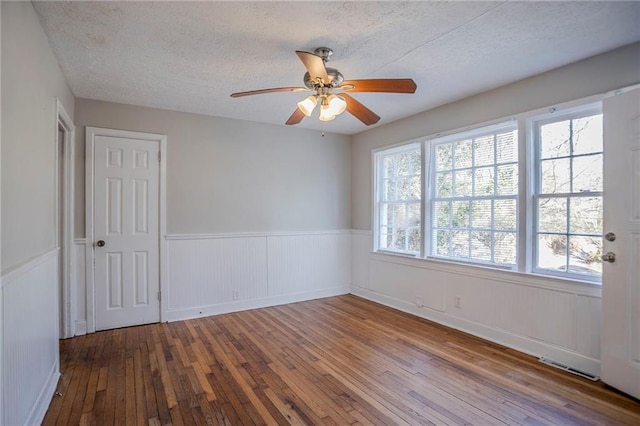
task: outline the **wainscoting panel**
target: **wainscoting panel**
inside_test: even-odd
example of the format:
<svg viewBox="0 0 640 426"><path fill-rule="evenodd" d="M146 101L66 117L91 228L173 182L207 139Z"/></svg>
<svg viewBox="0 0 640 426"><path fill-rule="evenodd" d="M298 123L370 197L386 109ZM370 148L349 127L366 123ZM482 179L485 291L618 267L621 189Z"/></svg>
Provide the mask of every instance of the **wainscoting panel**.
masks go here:
<svg viewBox="0 0 640 426"><path fill-rule="evenodd" d="M76 295L75 300L77 305L76 308L76 312L77 318L71 320L75 322L75 335L83 335L87 333L87 316L86 285L86 271L85 267L86 263L86 239L75 239L72 254L74 258L75 273L73 276L77 283L72 287L76 289Z"/></svg>
<svg viewBox="0 0 640 426"><path fill-rule="evenodd" d="M255 308L348 293L351 276L351 248L349 231L325 231L327 232L202 235L167 235L168 281L169 293L167 319L171 321Z"/></svg>
<svg viewBox="0 0 640 426"><path fill-rule="evenodd" d="M58 249L54 249L2 275L2 317L3 353L2 357L3 414L2 425L25 425L40 424L55 390L59 376L59 364L58 275Z"/></svg>
<svg viewBox="0 0 640 426"><path fill-rule="evenodd" d="M170 240L168 246L169 272L169 286L168 305L170 311L227 303L240 300L253 299L267 296L267 259L265 237L250 237L248 238L222 238Z"/></svg>
<svg viewBox="0 0 640 426"><path fill-rule="evenodd" d="M595 375L600 375L599 347L600 343L601 289L597 286L510 272L479 268L444 262L372 253L371 234L367 231L354 231L352 235L352 293L487 339L533 355L545 357Z"/></svg>
<svg viewBox="0 0 640 426"><path fill-rule="evenodd" d="M322 234L283 236L267 236L269 267L269 296L277 296L295 293L311 292L339 286L344 286L350 284L350 235L343 233L328 233Z"/></svg>

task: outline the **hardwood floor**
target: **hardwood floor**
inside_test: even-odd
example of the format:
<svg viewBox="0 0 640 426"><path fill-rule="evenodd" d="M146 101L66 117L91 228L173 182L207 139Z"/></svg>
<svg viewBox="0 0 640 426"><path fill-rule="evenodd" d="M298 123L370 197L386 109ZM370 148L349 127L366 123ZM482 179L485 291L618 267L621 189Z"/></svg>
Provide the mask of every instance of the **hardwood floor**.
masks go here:
<svg viewBox="0 0 640 426"><path fill-rule="evenodd" d="M349 295L179 322L158 324L106 331L61 341L61 368L63 375L57 390L63 395L54 397L43 424L187 425L210 424L240 425L261 424L456 424L495 425L503 424L550 425L571 424L640 425L640 403L606 387L541 364L533 357L362 299Z"/></svg>

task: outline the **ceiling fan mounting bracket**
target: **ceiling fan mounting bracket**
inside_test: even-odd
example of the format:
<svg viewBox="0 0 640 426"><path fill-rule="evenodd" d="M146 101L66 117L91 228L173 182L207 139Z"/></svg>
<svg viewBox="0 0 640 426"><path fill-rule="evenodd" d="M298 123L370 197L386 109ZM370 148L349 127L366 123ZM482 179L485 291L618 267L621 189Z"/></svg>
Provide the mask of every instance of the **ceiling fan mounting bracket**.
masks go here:
<svg viewBox="0 0 640 426"><path fill-rule="evenodd" d="M324 63L328 62L333 53L333 49L326 47L319 47L314 50L315 54L321 57Z"/></svg>

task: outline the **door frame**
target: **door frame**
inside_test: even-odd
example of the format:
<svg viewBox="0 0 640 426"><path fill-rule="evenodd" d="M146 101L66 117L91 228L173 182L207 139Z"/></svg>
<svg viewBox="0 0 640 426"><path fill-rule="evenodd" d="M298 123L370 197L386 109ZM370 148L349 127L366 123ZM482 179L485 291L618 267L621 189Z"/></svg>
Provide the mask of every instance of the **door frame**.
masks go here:
<svg viewBox="0 0 640 426"><path fill-rule="evenodd" d="M61 338L67 338L75 335L75 322L77 316L75 264L73 255L74 225L74 185L75 169L74 165L75 125L58 98L55 98L56 106L54 151L55 165L54 169L55 197L55 212L54 241L58 242L61 235L62 246L58 254L61 258L61 301L62 311L58 313L62 320ZM60 159L59 150L59 130L60 126L64 131L65 136L62 142L63 148L63 155ZM59 179L58 168L62 166L62 179ZM60 199L58 189L60 185L62 189L62 199ZM60 219L63 225L59 230ZM61 211L62 218L59 217Z"/></svg>
<svg viewBox="0 0 640 426"><path fill-rule="evenodd" d="M92 333L96 331L95 316L95 287L94 270L95 266L94 243L94 169L95 137L100 136L145 140L158 142L160 151L159 184L159 238L158 242L159 254L159 284L160 294L166 297L160 297L160 322L166 322L168 284L166 266L166 256L167 252L166 245L166 159L167 135L93 127L87 126L85 134L85 229L86 240L85 251L86 273L86 301L87 333Z"/></svg>

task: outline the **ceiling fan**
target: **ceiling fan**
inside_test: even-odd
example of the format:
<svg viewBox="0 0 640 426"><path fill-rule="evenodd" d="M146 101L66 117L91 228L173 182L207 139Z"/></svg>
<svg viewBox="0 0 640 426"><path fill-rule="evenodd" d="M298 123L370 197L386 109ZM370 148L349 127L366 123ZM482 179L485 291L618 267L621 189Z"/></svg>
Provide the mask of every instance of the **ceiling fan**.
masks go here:
<svg viewBox="0 0 640 426"><path fill-rule="evenodd" d="M346 110L366 125L371 125L376 123L380 120L379 116L347 93L365 92L414 93L417 87L413 79L381 79L345 80L342 74L336 69L325 66L333 53L332 49L325 47L318 47L312 53L304 51L295 51L307 70L304 76L305 87L281 87L233 93L231 97L240 97L267 93L282 92L313 92L313 94L298 102L296 109L286 122L287 125L294 125L300 123L305 116L309 117L319 102L320 112L319 119L323 121L330 121Z"/></svg>

